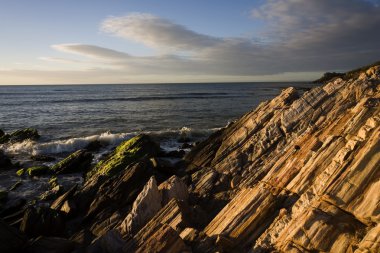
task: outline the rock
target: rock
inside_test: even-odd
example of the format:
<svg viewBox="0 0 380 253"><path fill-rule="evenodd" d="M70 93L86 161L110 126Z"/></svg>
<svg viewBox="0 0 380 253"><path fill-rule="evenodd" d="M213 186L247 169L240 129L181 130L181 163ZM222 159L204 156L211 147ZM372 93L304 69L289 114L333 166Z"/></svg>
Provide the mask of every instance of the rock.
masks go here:
<svg viewBox="0 0 380 253"><path fill-rule="evenodd" d="M27 252L34 253L70 253L74 251L78 246L78 244L74 242L64 238L54 237L47 237L41 236L31 241L29 246L27 248Z"/></svg>
<svg viewBox="0 0 380 253"><path fill-rule="evenodd" d="M75 202L73 202L73 201L69 199L70 200L66 200L63 204L60 210L70 216L71 216L76 213L77 208Z"/></svg>
<svg viewBox="0 0 380 253"><path fill-rule="evenodd" d="M183 149L190 149L194 146L191 144L187 143L183 143L181 147Z"/></svg>
<svg viewBox="0 0 380 253"><path fill-rule="evenodd" d="M0 138L5 135L4 131L1 129L0 130Z"/></svg>
<svg viewBox="0 0 380 253"><path fill-rule="evenodd" d="M150 161L151 161L154 168L159 172L164 174L165 175L171 175L175 174L178 170L178 169L171 159L165 158L151 158Z"/></svg>
<svg viewBox="0 0 380 253"><path fill-rule="evenodd" d="M22 181L17 181L16 183L12 185L9 189L9 191L13 191L17 189L18 187L22 185Z"/></svg>
<svg viewBox="0 0 380 253"><path fill-rule="evenodd" d="M139 135L135 137L122 143L110 154L104 160L99 162L89 174L88 177L95 174L102 175L114 175L124 169L129 165L137 162L144 157L152 157L159 153L159 145L152 141L150 137L146 135Z"/></svg>
<svg viewBox="0 0 380 253"><path fill-rule="evenodd" d="M2 150L0 150L0 169L7 169L12 168L12 163L10 159L6 156Z"/></svg>
<svg viewBox="0 0 380 253"><path fill-rule="evenodd" d="M45 192L40 195L39 199L43 201L49 201L55 199L61 194L62 194L63 188L60 186L58 185L52 188L52 189Z"/></svg>
<svg viewBox="0 0 380 253"><path fill-rule="evenodd" d="M197 229L191 228L186 228L181 232L180 236L186 243L186 241L188 242L192 242L198 237L199 231L195 230Z"/></svg>
<svg viewBox="0 0 380 253"><path fill-rule="evenodd" d="M50 208L56 210L60 210L66 201L73 196L77 188L77 185L75 185L66 192L59 197L51 204Z"/></svg>
<svg viewBox="0 0 380 253"><path fill-rule="evenodd" d="M161 202L162 198L161 194L158 189L156 181L154 177L151 177L147 184L146 184L141 192L137 197L133 204L131 212L128 215L123 222L121 226L122 232L129 234L133 234L140 230L162 207Z"/></svg>
<svg viewBox="0 0 380 253"><path fill-rule="evenodd" d="M101 149L102 147L103 149L103 146L101 142L97 140L90 142L84 149L91 152L97 151Z"/></svg>
<svg viewBox="0 0 380 253"><path fill-rule="evenodd" d="M21 142L28 139L32 140L36 140L40 137L37 130L32 128L24 128L26 129L18 130L10 134L2 135L4 136L0 137L0 144L8 142L14 143L19 142Z"/></svg>
<svg viewBox="0 0 380 253"><path fill-rule="evenodd" d="M174 151L170 151L166 153L165 152L162 154L159 155L162 157L166 157L177 158L181 158L185 155L185 151L183 150L172 150Z"/></svg>
<svg viewBox="0 0 380 253"><path fill-rule="evenodd" d="M37 237L42 235L49 236L60 236L64 234L65 226L65 222L63 217L63 213L49 208L41 207L33 208L35 207L29 207L25 212L22 222L20 226L20 231L21 231L31 237Z"/></svg>
<svg viewBox="0 0 380 253"><path fill-rule="evenodd" d="M38 176L46 175L47 174L51 172L50 168L47 166L35 166L33 167L27 168L26 171L27 175L31 177ZM23 175L22 174L20 170L16 172L19 176L19 174Z"/></svg>
<svg viewBox="0 0 380 253"><path fill-rule="evenodd" d="M78 150L67 157L58 163L53 166L52 166L51 170L53 171L57 174L62 174L80 172L87 171L90 167L92 161L93 155L84 150Z"/></svg>
<svg viewBox="0 0 380 253"><path fill-rule="evenodd" d="M56 161L55 160L55 158L50 156L37 154L38 155L33 155L29 158L35 161L48 162Z"/></svg>
<svg viewBox="0 0 380 253"><path fill-rule="evenodd" d="M27 170L23 168L18 170L17 169L16 174L18 176L23 176L26 171Z"/></svg>
<svg viewBox="0 0 380 253"><path fill-rule="evenodd" d="M162 197L162 206L166 205L173 198L178 200L187 202L189 197L189 196L186 184L179 178L177 176L173 176L161 184L160 184L158 188L161 193Z"/></svg>
<svg viewBox="0 0 380 253"><path fill-rule="evenodd" d="M17 198L13 199L10 199L8 200L0 211L0 217L5 217L14 213L16 213L24 209L26 202L26 200L22 198Z"/></svg>
<svg viewBox="0 0 380 253"><path fill-rule="evenodd" d="M5 253L24 252L27 243L27 239L18 231L14 228L8 225L0 219L0 252Z"/></svg>
<svg viewBox="0 0 380 253"><path fill-rule="evenodd" d="M134 202L137 196L142 190L144 186L152 175L151 163L146 160L142 160L141 162L131 165L123 170L120 174L108 179L99 185L95 184L90 188L95 187L93 192L88 187L87 191L80 191L73 197L76 199L76 203L79 204L88 201L90 198L90 203L89 208L85 208L87 215L86 213L87 219L94 218L99 214L107 209L108 217L110 217L115 211L130 207Z"/></svg>

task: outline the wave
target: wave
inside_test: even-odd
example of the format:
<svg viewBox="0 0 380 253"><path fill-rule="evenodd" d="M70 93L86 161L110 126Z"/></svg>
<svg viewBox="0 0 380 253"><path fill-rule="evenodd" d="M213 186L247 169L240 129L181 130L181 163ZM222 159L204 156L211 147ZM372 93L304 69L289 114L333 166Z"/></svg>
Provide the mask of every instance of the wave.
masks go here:
<svg viewBox="0 0 380 253"><path fill-rule="evenodd" d="M106 150L116 146L122 142L131 138L141 133L147 134L160 143L162 148L166 150L173 150L179 147L178 138L184 137L189 138L193 141L196 141L220 129L221 128L201 129L194 129L187 127L183 127L180 129L169 129L158 131L128 132L130 133L115 133L107 132L97 135L93 135L89 136L72 138L41 143L35 141L27 140L23 142L11 144L4 144L0 145L0 149L4 150L7 154L16 155L51 155L74 152L74 151L85 148L90 142L99 141Z"/></svg>

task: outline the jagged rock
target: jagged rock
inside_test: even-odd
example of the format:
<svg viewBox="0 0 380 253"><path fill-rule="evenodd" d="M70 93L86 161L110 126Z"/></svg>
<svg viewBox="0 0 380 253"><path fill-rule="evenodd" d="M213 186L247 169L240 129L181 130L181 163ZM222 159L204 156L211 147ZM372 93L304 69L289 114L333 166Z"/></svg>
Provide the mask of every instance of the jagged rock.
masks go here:
<svg viewBox="0 0 380 253"><path fill-rule="evenodd" d="M40 137L37 130L32 128L24 128L26 129L18 130L10 134L6 134L0 137L0 144L10 142L12 143L21 142L28 139L32 140L36 140Z"/></svg>
<svg viewBox="0 0 380 253"><path fill-rule="evenodd" d="M50 208L56 210L60 210L64 204L68 199L72 197L75 192L77 188L77 185L75 185L70 188L70 189L55 200L50 206Z"/></svg>
<svg viewBox="0 0 380 253"><path fill-rule="evenodd" d="M78 150L67 157L58 163L51 167L52 172L53 171L57 174L64 174L68 173L81 172L85 171L89 169L93 158L92 154L88 152L85 150Z"/></svg>
<svg viewBox="0 0 380 253"><path fill-rule="evenodd" d="M131 165L118 175L107 180L99 185L95 182L84 191L82 190L75 195L76 203L86 202L89 199L93 200L86 212L87 218L94 217L102 211L107 210L110 217L116 210L120 210L128 207L132 205L137 196L141 191L146 183L152 175L151 163L146 160L142 160L141 162ZM94 191L90 190L95 187Z"/></svg>
<svg viewBox="0 0 380 253"><path fill-rule="evenodd" d="M22 222L20 226L20 230L31 237L37 237L41 235L50 236L60 236L64 234L65 227L65 223L62 212L57 211L49 208L39 207L35 208L30 206L25 212Z"/></svg>
<svg viewBox="0 0 380 253"><path fill-rule="evenodd" d="M6 156L2 150L0 150L0 169L7 169L12 167L12 163L10 159Z"/></svg>
<svg viewBox="0 0 380 253"><path fill-rule="evenodd" d="M166 181L160 184L158 188L162 195L162 206L166 205L170 200L174 198L178 200L185 201L185 202L188 200L189 196L186 184L179 178L177 176L173 176Z"/></svg>
<svg viewBox="0 0 380 253"><path fill-rule="evenodd" d="M152 141L150 137L146 135L139 135L135 137L122 143L109 155L104 160L99 162L91 171L88 176L95 175L95 174L102 175L114 175L124 169L129 165L137 162L144 157L148 157L147 158L155 156L159 153L159 145Z"/></svg>
<svg viewBox="0 0 380 253"><path fill-rule="evenodd" d="M27 241L25 237L14 228L8 225L0 219L0 252L5 253L23 252L26 246Z"/></svg>
<svg viewBox="0 0 380 253"><path fill-rule="evenodd" d="M181 250L188 251L187 247L183 247L184 244L179 234L182 230L190 225L191 221L189 220L190 214L189 207L183 202L173 199L165 206L132 238L129 239L123 247L123 252L143 252L148 249L147 246L150 245L153 252L158 252L160 248L154 241L162 245L167 245L168 249L162 249L162 252L170 252L169 249L173 250L173 252L181 252ZM162 235L168 236L168 240L166 240Z"/></svg>
<svg viewBox="0 0 380 253"><path fill-rule="evenodd" d="M230 126L220 131L195 147L185 158L188 163L188 171L199 170L194 175L196 183L204 181L204 194L212 194L214 187L207 187L213 183L211 167L218 173L228 174L234 181L232 185L234 198L210 223L204 230L209 237L222 236L229 244L243 246L242 251L265 252L360 252L367 250L377 251L379 214L380 184L379 162L380 158L380 102L380 65L345 75L344 79L338 78L322 87L313 88L298 98L294 90L288 89L282 92L277 98L259 105L257 109L247 114ZM198 186L193 192L203 188Z"/></svg>
<svg viewBox="0 0 380 253"><path fill-rule="evenodd" d="M39 196L39 199L43 201L47 201L55 199L61 194L62 194L63 188L60 186L58 185L43 193Z"/></svg>
<svg viewBox="0 0 380 253"><path fill-rule="evenodd" d="M54 237L47 237L41 236L31 241L26 250L31 253L70 253L74 251L78 246L78 244L74 242L64 238Z"/></svg>
<svg viewBox="0 0 380 253"><path fill-rule="evenodd" d="M122 223L121 228L123 233L134 234L138 231L160 210L162 206L161 202L162 198L160 191L158 190L157 183L154 177L151 177L147 184L144 187L141 193L137 197L133 204L131 211Z"/></svg>
<svg viewBox="0 0 380 253"><path fill-rule="evenodd" d="M71 216L75 213L77 208L76 207L75 201L74 203L73 201L69 199L70 200L66 200L63 204L60 210L70 216Z"/></svg>

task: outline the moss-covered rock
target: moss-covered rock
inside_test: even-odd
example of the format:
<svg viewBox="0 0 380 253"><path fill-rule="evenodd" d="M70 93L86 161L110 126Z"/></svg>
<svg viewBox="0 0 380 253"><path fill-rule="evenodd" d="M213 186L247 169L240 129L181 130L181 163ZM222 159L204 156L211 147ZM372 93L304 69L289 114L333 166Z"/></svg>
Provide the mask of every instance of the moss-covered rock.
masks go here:
<svg viewBox="0 0 380 253"><path fill-rule="evenodd" d="M10 134L6 134L1 137L0 138L0 144L8 142L12 142L13 143L17 142L21 142L27 139L36 140L40 137L37 130L32 128L26 128L24 129L18 130Z"/></svg>
<svg viewBox="0 0 380 253"><path fill-rule="evenodd" d="M49 174L47 173L51 172L49 167L47 166L43 166L37 166L31 167L27 169L26 168L26 172L29 176L33 177L34 176L39 176Z"/></svg>
<svg viewBox="0 0 380 253"><path fill-rule="evenodd" d="M129 165L140 160L141 158L146 157L152 157L158 154L160 149L158 144L152 141L150 137L146 135L139 135L135 137L122 143L110 154L103 160L98 163L88 174L87 177L91 176L95 174L104 175L113 175L119 172Z"/></svg>
<svg viewBox="0 0 380 253"><path fill-rule="evenodd" d="M17 169L16 174L18 176L23 176L25 172L25 169L23 168L18 170Z"/></svg>
<svg viewBox="0 0 380 253"><path fill-rule="evenodd" d="M84 150L78 150L67 157L58 163L54 165L51 169L57 174L64 174L69 173L82 172L87 170L90 168L93 156L92 155L92 154Z"/></svg>

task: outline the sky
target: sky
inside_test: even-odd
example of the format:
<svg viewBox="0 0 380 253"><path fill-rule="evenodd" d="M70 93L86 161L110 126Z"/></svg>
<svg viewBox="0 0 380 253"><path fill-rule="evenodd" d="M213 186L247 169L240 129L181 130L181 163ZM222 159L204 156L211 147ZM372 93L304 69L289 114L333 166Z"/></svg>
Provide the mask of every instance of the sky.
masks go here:
<svg viewBox="0 0 380 253"><path fill-rule="evenodd" d="M210 82L261 81L306 81L316 79L325 71L345 71L380 60L380 0L233 0L60 0L0 0L0 85L25 84L78 84Z"/></svg>

